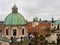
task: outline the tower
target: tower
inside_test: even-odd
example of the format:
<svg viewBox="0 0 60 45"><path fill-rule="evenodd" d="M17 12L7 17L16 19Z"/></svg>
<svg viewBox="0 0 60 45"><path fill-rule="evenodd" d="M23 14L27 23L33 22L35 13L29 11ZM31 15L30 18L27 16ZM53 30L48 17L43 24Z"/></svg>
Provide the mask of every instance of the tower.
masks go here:
<svg viewBox="0 0 60 45"><path fill-rule="evenodd" d="M51 21L52 20L51 22L54 23L54 18L52 17Z"/></svg>
<svg viewBox="0 0 60 45"><path fill-rule="evenodd" d="M33 19L34 22L38 22L38 17L36 16L37 17Z"/></svg>
<svg viewBox="0 0 60 45"><path fill-rule="evenodd" d="M32 25L34 27L38 25L39 23L37 15L33 20Z"/></svg>

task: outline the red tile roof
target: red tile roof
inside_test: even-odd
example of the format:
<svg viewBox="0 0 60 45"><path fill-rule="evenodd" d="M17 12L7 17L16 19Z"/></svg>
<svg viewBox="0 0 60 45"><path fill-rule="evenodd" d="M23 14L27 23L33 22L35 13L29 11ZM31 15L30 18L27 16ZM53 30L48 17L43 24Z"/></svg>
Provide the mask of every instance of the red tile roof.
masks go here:
<svg viewBox="0 0 60 45"><path fill-rule="evenodd" d="M39 31L45 34L46 34L48 33L40 28L46 27L44 28L50 29L50 27L51 23L42 22L38 22L40 23L34 27L32 27L32 22L28 22L26 26L27 27L27 31L28 33L33 32L39 32Z"/></svg>

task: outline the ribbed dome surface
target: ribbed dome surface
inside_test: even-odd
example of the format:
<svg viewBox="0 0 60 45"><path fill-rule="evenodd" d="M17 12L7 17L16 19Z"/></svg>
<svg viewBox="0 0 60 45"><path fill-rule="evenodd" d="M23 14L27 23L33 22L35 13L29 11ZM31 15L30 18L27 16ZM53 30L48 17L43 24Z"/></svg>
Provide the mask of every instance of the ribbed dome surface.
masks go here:
<svg viewBox="0 0 60 45"><path fill-rule="evenodd" d="M4 25L8 25L6 26L11 25L25 25L26 23L26 21L23 16L19 13L10 13L6 18L4 22Z"/></svg>

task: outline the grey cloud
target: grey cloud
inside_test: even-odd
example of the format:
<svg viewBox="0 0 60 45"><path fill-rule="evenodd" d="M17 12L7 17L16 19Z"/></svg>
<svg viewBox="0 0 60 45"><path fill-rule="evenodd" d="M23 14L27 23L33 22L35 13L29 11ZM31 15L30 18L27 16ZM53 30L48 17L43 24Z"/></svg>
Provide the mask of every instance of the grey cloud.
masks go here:
<svg viewBox="0 0 60 45"><path fill-rule="evenodd" d="M16 1L12 0L1 0L0 5L1 6L0 9L0 17L4 17L2 18L0 20L3 20L8 14L9 13L11 12L11 9L14 4L14 1L19 9L19 13L20 13L26 18L24 19L30 20L34 19L33 18L37 16L39 18L45 19L49 19L53 16L52 15L56 18L54 19L57 19L59 15L60 18L60 0L14 0ZM5 13L2 13L3 12ZM6 16L4 16L4 15L5 15ZM49 16L49 17L48 18L48 16Z"/></svg>

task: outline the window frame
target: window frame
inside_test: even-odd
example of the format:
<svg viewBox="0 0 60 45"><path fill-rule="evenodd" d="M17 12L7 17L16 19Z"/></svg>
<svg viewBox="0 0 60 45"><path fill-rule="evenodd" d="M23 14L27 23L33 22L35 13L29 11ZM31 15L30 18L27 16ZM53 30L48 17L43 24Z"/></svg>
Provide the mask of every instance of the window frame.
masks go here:
<svg viewBox="0 0 60 45"><path fill-rule="evenodd" d="M5 35L9 35L9 32L7 28L5 33L7 34Z"/></svg>
<svg viewBox="0 0 60 45"><path fill-rule="evenodd" d="M17 29L13 29L13 36L17 36ZM14 33L15 30L15 35Z"/></svg>
<svg viewBox="0 0 60 45"><path fill-rule="evenodd" d="M26 35L25 34L24 32L25 32L23 27L22 31L22 35Z"/></svg>

